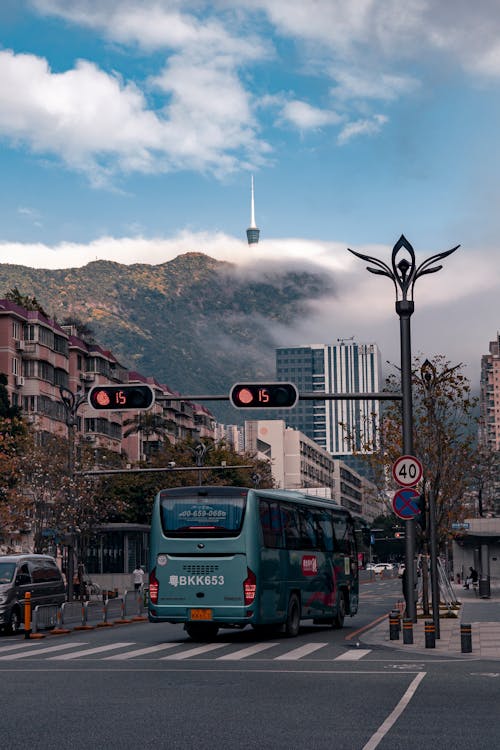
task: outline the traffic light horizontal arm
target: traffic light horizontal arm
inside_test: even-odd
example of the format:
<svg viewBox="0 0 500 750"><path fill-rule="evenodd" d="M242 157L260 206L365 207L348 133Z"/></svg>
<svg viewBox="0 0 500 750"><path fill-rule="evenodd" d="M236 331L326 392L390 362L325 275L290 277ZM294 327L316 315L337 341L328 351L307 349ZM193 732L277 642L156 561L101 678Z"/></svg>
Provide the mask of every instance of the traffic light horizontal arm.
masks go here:
<svg viewBox="0 0 500 750"><path fill-rule="evenodd" d="M365 393L350 393L352 392L330 394L322 392L305 392L298 395L299 400L379 400L383 401L387 400L398 401L402 400L402 393L383 392ZM166 401L190 401L194 402L209 401L229 401L229 395L220 395L181 395L163 396L157 397L156 401L159 403Z"/></svg>

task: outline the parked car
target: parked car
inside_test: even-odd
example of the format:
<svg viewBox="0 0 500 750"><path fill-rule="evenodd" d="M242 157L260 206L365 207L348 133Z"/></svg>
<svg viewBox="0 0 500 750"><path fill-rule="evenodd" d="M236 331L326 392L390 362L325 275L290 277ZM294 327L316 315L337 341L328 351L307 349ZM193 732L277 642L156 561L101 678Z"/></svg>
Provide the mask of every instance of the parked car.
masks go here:
<svg viewBox="0 0 500 750"><path fill-rule="evenodd" d="M392 563L377 563L372 568L373 572L380 574L384 572L393 571L394 567Z"/></svg>
<svg viewBox="0 0 500 750"><path fill-rule="evenodd" d="M31 595L32 611L37 605L52 604L61 605L65 600L65 587L62 574L53 557L47 555L31 554L0 556L0 628L8 632L17 632L21 629L25 596L28 591Z"/></svg>

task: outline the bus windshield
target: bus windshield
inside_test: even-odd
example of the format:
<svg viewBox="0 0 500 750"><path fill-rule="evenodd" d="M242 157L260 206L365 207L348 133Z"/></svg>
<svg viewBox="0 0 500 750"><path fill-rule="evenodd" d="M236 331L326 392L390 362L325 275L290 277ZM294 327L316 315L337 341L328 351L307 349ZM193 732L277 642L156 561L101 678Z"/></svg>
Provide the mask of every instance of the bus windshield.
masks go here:
<svg viewBox="0 0 500 750"><path fill-rule="evenodd" d="M164 535L173 537L186 536L237 536L241 530L246 503L246 494L205 494L200 495L192 494L184 494L180 496L163 492L161 498L161 521Z"/></svg>

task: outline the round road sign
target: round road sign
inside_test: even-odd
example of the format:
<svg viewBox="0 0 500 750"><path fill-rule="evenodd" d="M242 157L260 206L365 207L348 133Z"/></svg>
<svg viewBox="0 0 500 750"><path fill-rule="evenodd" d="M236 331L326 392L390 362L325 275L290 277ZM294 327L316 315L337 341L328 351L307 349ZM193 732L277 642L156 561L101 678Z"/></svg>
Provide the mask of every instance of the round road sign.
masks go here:
<svg viewBox="0 0 500 750"><path fill-rule="evenodd" d="M399 517L405 520L411 520L421 513L417 500L421 496L419 492L412 488L401 488L394 495L392 504L395 514Z"/></svg>
<svg viewBox="0 0 500 750"><path fill-rule="evenodd" d="M393 465L392 470L392 475L395 482L399 485L405 487L412 487L418 483L422 477L423 473L423 467L420 461L415 456L406 455L397 459Z"/></svg>

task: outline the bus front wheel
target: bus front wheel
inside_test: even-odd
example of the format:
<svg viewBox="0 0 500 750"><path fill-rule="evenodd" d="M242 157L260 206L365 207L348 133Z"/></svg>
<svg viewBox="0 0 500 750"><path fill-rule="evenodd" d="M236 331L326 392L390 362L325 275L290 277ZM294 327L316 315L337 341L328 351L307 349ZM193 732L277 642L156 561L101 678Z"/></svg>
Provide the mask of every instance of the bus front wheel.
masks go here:
<svg viewBox="0 0 500 750"><path fill-rule="evenodd" d="M346 611L346 607L344 593L341 591L339 594L337 606L337 611L335 616L333 620L333 626L335 629L339 629L343 628Z"/></svg>
<svg viewBox="0 0 500 750"><path fill-rule="evenodd" d="M288 637L295 637L299 634L300 622L300 602L297 594L293 594L290 596L287 613L287 617L285 623L285 635Z"/></svg>
<svg viewBox="0 0 500 750"><path fill-rule="evenodd" d="M186 631L192 640L200 642L208 642L214 640L218 632L218 626L214 624L200 623L186 623L185 628Z"/></svg>

